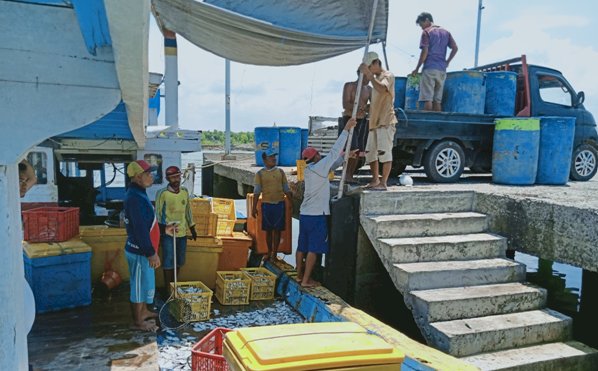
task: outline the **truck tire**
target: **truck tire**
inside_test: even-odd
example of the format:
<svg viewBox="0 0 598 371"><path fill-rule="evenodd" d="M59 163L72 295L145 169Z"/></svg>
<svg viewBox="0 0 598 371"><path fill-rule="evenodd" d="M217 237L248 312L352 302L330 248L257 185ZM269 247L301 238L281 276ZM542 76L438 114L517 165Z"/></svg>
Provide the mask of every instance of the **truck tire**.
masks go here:
<svg viewBox="0 0 598 371"><path fill-rule="evenodd" d="M588 181L595 175L598 169L598 151L591 144L582 144L575 149L572 156L570 171L570 179L578 181Z"/></svg>
<svg viewBox="0 0 598 371"><path fill-rule="evenodd" d="M461 146L457 143L451 140L444 140L435 144L428 149L424 157L424 164L425 172L428 178L435 182L442 183L453 183L459 179L464 169L465 161L465 155Z"/></svg>

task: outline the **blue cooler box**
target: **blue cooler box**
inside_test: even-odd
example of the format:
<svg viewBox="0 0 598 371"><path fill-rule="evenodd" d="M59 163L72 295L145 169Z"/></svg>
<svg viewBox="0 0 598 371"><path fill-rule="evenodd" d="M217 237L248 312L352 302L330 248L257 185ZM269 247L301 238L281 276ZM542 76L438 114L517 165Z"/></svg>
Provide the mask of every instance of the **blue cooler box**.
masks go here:
<svg viewBox="0 0 598 371"><path fill-rule="evenodd" d="M91 304L91 247L81 241L78 236L71 240L58 243L24 243L25 276L34 294L36 305L36 312L41 313L87 305Z"/></svg>

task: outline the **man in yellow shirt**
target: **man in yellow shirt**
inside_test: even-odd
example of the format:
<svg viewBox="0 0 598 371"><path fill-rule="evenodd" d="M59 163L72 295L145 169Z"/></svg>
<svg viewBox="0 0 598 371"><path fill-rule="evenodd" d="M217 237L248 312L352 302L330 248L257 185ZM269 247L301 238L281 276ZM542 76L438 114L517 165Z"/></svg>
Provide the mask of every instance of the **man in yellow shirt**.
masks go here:
<svg viewBox="0 0 598 371"><path fill-rule="evenodd" d="M184 265L185 261L187 231L189 230L194 240L197 236L194 226L189 199L189 192L186 188L181 186L181 172L179 168L175 166L169 166L165 172L166 178L169 183L167 187L159 190L156 195L155 207L157 219L161 234L160 243L162 251L164 281L166 286L170 287L169 283L174 281L174 270L176 267L178 275L180 267ZM174 256L173 235L166 233L166 226L177 221L178 225L175 229L176 241L176 260L177 266L174 268Z"/></svg>
<svg viewBox="0 0 598 371"><path fill-rule="evenodd" d="M276 259L280 241L281 233L285 228L285 193L290 199L291 195L286 176L282 169L276 167L277 159L277 152L273 148L263 152L262 156L265 166L256 173L255 180L253 204L252 213L254 218L258 216L257 204L261 194L262 198L262 208L260 211L262 214L262 230L266 231L266 240L268 247L268 254L263 260Z"/></svg>
<svg viewBox="0 0 598 371"><path fill-rule="evenodd" d="M392 166L392 151L394 143L395 127L397 121L394 111L395 77L390 71L386 71L382 66L380 60L376 52L369 52L366 57L366 63L360 64L360 70L368 80L372 82L373 87L369 115L369 134L366 146L366 160L370 165L372 176L372 181L365 187L372 190L387 190L387 182ZM379 162L382 163L382 179L379 178Z"/></svg>

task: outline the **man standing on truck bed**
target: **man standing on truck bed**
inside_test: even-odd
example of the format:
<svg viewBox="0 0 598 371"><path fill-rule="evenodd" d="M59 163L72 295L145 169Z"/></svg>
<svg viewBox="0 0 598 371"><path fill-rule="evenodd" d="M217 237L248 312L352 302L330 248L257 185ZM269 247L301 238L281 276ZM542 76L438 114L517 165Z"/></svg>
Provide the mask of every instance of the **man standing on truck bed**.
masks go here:
<svg viewBox="0 0 598 371"><path fill-rule="evenodd" d="M423 30L421 37L420 44L421 53L416 67L412 73L413 76L417 75L419 68L423 65L420 87L419 100L424 102L424 110L429 111L442 111L441 105L446 72L447 67L458 51L457 45L450 32L443 28L434 24L432 14L423 11L417 18L416 22ZM447 60L446 56L447 48L451 48L451 52Z"/></svg>
<svg viewBox="0 0 598 371"><path fill-rule="evenodd" d="M380 60L376 52L369 52L366 56L365 63L360 64L360 70L368 80L372 82L373 88L370 107L369 130L369 134L366 146L366 160L370 165L372 176L372 181L364 188L375 190L387 190L387 181L391 170L392 162L392 150L393 146L397 120L394 113L395 83L395 77L391 72L383 69ZM379 162L382 163L382 179L379 178Z"/></svg>

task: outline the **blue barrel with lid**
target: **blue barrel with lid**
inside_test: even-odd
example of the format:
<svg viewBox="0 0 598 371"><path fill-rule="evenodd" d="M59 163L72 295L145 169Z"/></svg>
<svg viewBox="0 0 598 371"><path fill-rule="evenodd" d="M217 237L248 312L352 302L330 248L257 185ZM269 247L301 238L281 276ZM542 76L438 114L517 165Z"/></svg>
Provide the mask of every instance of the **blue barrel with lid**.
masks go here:
<svg viewBox="0 0 598 371"><path fill-rule="evenodd" d="M394 109L399 108L404 109L405 107L405 98L406 94L407 78L405 77L395 77L395 92ZM419 90L418 93L419 95Z"/></svg>
<svg viewBox="0 0 598 371"><path fill-rule="evenodd" d="M283 166L296 166L296 160L300 159L301 155L301 146L302 142L301 137L301 128L297 127L279 127L279 144L280 142L279 152L278 165Z"/></svg>
<svg viewBox="0 0 598 371"><path fill-rule="evenodd" d="M472 114L484 114L485 101L486 97L486 86L484 73L477 71L459 71L447 73L444 86L442 106L442 111L447 112L454 112Z"/></svg>
<svg viewBox="0 0 598 371"><path fill-rule="evenodd" d="M536 183L541 184L561 185L566 184L569 178L574 139L576 118L574 117L540 117L540 138L538 167Z"/></svg>
<svg viewBox="0 0 598 371"><path fill-rule="evenodd" d="M262 157L262 153L269 149L279 150L279 127L257 127L254 129L255 151L255 158L257 166L264 166Z"/></svg>
<svg viewBox="0 0 598 371"><path fill-rule="evenodd" d="M308 142L309 130L307 129L301 129L301 152L308 146Z"/></svg>
<svg viewBox="0 0 598 371"><path fill-rule="evenodd" d="M499 71L495 72L490 72L486 73L486 88L485 107L484 112L487 114L499 116L513 116L515 112L516 89L517 81L517 73L508 71Z"/></svg>
<svg viewBox="0 0 598 371"><path fill-rule="evenodd" d="M419 100L419 93L420 91L419 86L420 82L421 74L414 76L408 76L406 80L405 95L405 100L404 105L406 110L416 110L420 108L418 104Z"/></svg>
<svg viewBox="0 0 598 371"><path fill-rule="evenodd" d="M492 170L493 182L502 184L519 185L529 185L534 184L536 177L538 165L540 134L540 120L536 118L507 118L495 120L495 127L492 160Z"/></svg>

